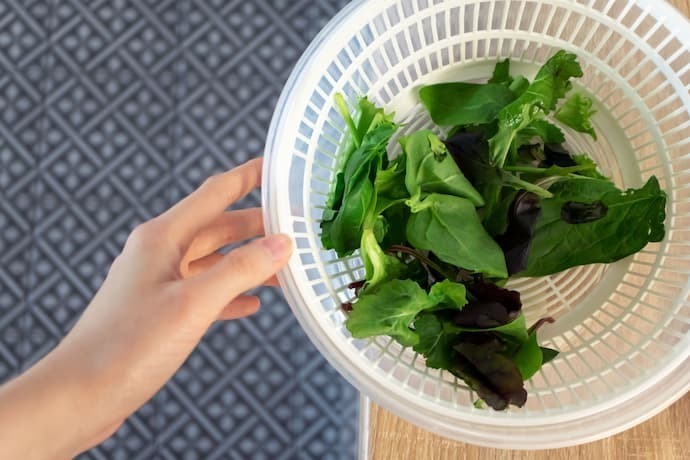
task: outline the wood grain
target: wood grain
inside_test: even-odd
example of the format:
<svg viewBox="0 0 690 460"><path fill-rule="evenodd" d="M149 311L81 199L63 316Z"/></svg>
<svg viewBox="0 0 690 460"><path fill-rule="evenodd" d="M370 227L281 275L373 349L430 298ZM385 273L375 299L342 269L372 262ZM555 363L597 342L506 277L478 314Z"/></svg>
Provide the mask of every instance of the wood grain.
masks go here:
<svg viewBox="0 0 690 460"><path fill-rule="evenodd" d="M452 441L432 434L397 417L377 406L372 406L370 424L370 458L374 460L401 460L405 459L426 460L577 460L581 459L598 460L677 460L690 458L690 395L687 395L668 409L652 419L625 432L601 441L570 448L540 451L514 451L484 448Z"/></svg>
<svg viewBox="0 0 690 460"><path fill-rule="evenodd" d="M690 17L690 0L673 0L668 3L670 3L677 7L680 11Z"/></svg>
<svg viewBox="0 0 690 460"><path fill-rule="evenodd" d="M596 442L575 447L554 450L525 452L483 448L457 442L434 435L403 420L375 405L371 406L369 449L369 457L374 460L527 460L573 460L580 459L603 460L671 460L690 459L690 393L662 413L646 422L618 435ZM682 12L690 17L690 0L674 0L670 2Z"/></svg>

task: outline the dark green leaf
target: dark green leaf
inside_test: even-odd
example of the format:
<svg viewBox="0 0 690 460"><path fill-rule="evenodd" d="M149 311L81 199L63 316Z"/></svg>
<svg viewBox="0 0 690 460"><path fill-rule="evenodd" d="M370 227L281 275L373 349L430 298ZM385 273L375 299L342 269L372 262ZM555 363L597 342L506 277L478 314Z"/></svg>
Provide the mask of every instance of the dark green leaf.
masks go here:
<svg viewBox="0 0 690 460"><path fill-rule="evenodd" d="M405 184L405 169L406 163L405 156L401 155L392 162L387 169L379 170L376 175L375 182L375 187L377 198L376 213L381 213L391 207L403 202L409 197Z"/></svg>
<svg viewBox="0 0 690 460"><path fill-rule="evenodd" d="M438 317L433 314L421 314L414 324L415 331L419 337L419 341L414 347L415 351L425 356L427 367L434 368L448 369L451 368L454 355L453 342L457 337L457 333L449 332L444 328L444 323Z"/></svg>
<svg viewBox="0 0 690 460"><path fill-rule="evenodd" d="M543 356L542 365L546 364L554 359L558 356L559 352L559 351L550 348L544 347L540 347Z"/></svg>
<svg viewBox="0 0 690 460"><path fill-rule="evenodd" d="M390 138L397 129L390 115L374 105L365 97L359 100L354 116L352 116L342 95L338 94L335 98L336 105L346 123L348 129L338 155L336 165L336 173L322 218L321 228L322 232L321 237L323 245L328 249L335 249L340 256L345 256L357 249L361 235L361 226L375 194L373 181L386 156L386 147Z"/></svg>
<svg viewBox="0 0 690 460"><path fill-rule="evenodd" d="M400 142L404 149L406 160L406 168L405 185L410 196L417 196L421 193L438 193L456 196L469 199L476 207L484 204L482 197L462 173L450 155L444 143L431 131L421 130L401 139Z"/></svg>
<svg viewBox="0 0 690 460"><path fill-rule="evenodd" d="M510 59L506 58L505 60L497 62L494 69L492 77L487 83L500 84L508 86L514 81L510 74Z"/></svg>
<svg viewBox="0 0 690 460"><path fill-rule="evenodd" d="M530 143L536 138L543 144L560 144L565 142L565 137L561 129L557 126L544 119L536 119L531 121L528 125L517 133L513 142L513 147L520 147Z"/></svg>
<svg viewBox="0 0 690 460"><path fill-rule="evenodd" d="M360 246L362 227L370 206L375 200L375 192L374 183L376 172L380 169L389 139L398 128L394 125L389 123L380 125L365 135L360 146L352 154L344 169L344 190L342 203L339 209L335 209L325 215L321 225L322 231L322 241L326 248L335 249L339 256L344 256L350 254Z"/></svg>
<svg viewBox="0 0 690 460"><path fill-rule="evenodd" d="M520 97L502 109L498 115L498 133L489 140L491 164L502 167L505 163L516 136L518 132L526 128L536 119L540 119L554 109L557 103L572 87L570 77L582 77L582 72L575 55L561 50L548 60L537 74L534 81Z"/></svg>
<svg viewBox="0 0 690 460"><path fill-rule="evenodd" d="M536 331L529 335L527 340L523 342L516 354L512 357L520 372L523 380L529 380L534 374L540 370L543 362L543 355L537 341Z"/></svg>
<svg viewBox="0 0 690 460"><path fill-rule="evenodd" d="M509 224L509 215L510 207L520 191L514 188L505 186L501 183L491 185L485 188L486 198L486 206L479 210L479 214L482 220L484 227L491 236L495 237L506 232Z"/></svg>
<svg viewBox="0 0 690 460"><path fill-rule="evenodd" d="M365 338L380 335L388 335L396 339L404 346L413 346L419 342L419 335L409 327L418 314L431 306L427 294L416 282L409 280L393 280L383 284L373 292L363 292L354 306L346 322L346 326L354 338Z"/></svg>
<svg viewBox="0 0 690 460"><path fill-rule="evenodd" d="M578 177L573 177L559 181L550 188L555 197L541 201L542 214L537 223L526 269L521 276L543 276L553 274L574 266L596 263L610 263L635 253L643 248L649 242L659 242L664 236L666 195L660 188L657 180L654 176L640 189L621 192L610 181ZM570 202L591 203L600 202L608 209L605 216L592 222L573 224L564 221L561 214L564 205Z"/></svg>
<svg viewBox="0 0 690 460"><path fill-rule="evenodd" d="M411 203L412 214L407 225L407 239L415 248L432 252L443 261L468 270L483 273L490 277L503 278L507 276L507 272L503 252L482 226L473 204L468 200L448 195L432 194L420 202Z"/></svg>
<svg viewBox="0 0 690 460"><path fill-rule="evenodd" d="M432 119L437 125L444 126L469 125L488 123L495 119L500 110L516 98L512 91L505 85L495 83L479 84L459 82L457 83L444 83L423 87L420 91L420 97L427 109Z"/></svg>
<svg viewBox="0 0 690 460"><path fill-rule="evenodd" d="M576 131L586 133L592 136L593 140L597 140L597 135L591 123L591 118L596 112L592 107L592 99L579 93L575 93L556 111L555 115L556 119L565 125Z"/></svg>
<svg viewBox="0 0 690 460"><path fill-rule="evenodd" d="M388 223L388 231L381 242L381 246L384 248L388 248L394 245L403 245L407 242L406 235L406 226L411 214L409 208L402 202L390 207L383 212L384 217Z"/></svg>
<svg viewBox="0 0 690 460"><path fill-rule="evenodd" d="M529 87L530 83L528 79L521 75L514 77L512 82L509 86L509 88L513 93L516 98L520 97Z"/></svg>

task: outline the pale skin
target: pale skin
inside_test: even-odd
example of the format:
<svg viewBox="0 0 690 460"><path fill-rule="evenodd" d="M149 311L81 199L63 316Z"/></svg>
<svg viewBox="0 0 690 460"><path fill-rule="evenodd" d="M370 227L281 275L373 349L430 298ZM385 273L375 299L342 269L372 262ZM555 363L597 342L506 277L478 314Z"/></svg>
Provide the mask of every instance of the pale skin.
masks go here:
<svg viewBox="0 0 690 460"><path fill-rule="evenodd" d="M45 459L70 458L108 438L128 416L150 399L183 363L214 321L242 318L259 310L259 299L244 292L263 284L276 284L275 275L288 261L292 250L291 240L285 235L262 236L264 231L260 208L226 212L228 207L260 184L261 160L253 160L228 172L212 177L194 192L163 214L137 227L114 262L105 281L75 326L58 346L32 368L0 388L0 458ZM225 255L216 252L220 247L258 237Z"/></svg>

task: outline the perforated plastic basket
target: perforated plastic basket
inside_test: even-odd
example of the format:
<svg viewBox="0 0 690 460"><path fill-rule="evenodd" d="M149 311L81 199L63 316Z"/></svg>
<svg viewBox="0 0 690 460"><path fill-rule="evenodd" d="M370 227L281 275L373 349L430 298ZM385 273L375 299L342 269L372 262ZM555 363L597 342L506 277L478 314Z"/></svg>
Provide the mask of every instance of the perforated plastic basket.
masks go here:
<svg viewBox="0 0 690 460"><path fill-rule="evenodd" d="M264 178L264 200L267 231L294 234L298 250L279 280L302 326L332 364L369 397L406 419L437 433L478 444L516 448L547 448L586 442L621 431L657 413L685 393L690 386L690 305L688 283L690 272L690 23L668 5L656 0L578 1L363 0L354 2L327 26L300 60L278 104L268 138ZM504 412L476 409L471 405L476 396L452 375L426 368L422 357L386 338L354 341L346 330L340 304L352 296L346 285L363 277L362 262L357 256L341 260L321 247L318 224L329 189L344 123L333 106L333 94L343 92L353 104L364 93L408 122L407 131L433 126L416 99L419 86L433 82L483 79L488 77L497 59L512 57L514 71L531 77L548 57L561 47L578 55L586 76L577 83L597 101L594 123L601 137L597 143L585 136L569 132L566 140L572 151L589 153L620 187L640 186L650 175L656 175L669 196L666 240L616 264L581 267L546 278L517 280L510 285L522 293L529 322L548 314L558 321L542 330L547 345L561 350L561 355L527 383L529 398L525 407Z"/></svg>

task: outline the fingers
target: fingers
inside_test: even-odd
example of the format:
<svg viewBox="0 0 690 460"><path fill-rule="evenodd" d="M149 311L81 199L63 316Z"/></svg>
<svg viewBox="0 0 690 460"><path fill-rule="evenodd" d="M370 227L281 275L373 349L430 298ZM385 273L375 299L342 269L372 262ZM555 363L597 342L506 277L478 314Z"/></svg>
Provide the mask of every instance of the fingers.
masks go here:
<svg viewBox="0 0 690 460"><path fill-rule="evenodd" d="M264 234L264 228L261 208L251 208L237 211L225 212L216 217L213 222L199 232L194 238L185 256L185 260L195 260L207 255L229 244L262 235Z"/></svg>
<svg viewBox="0 0 690 460"><path fill-rule="evenodd" d="M292 249L292 241L285 235L278 234L255 240L230 252L209 269L187 280L189 292L195 292L211 308L221 309L232 300L244 292L261 285L269 279L288 262Z"/></svg>
<svg viewBox="0 0 690 460"><path fill-rule="evenodd" d="M184 279L188 279L208 270L219 262L224 259L224 255L219 253L213 253L202 258L183 264L181 272ZM275 287L279 287L280 285L276 275L274 275L264 282L262 286Z"/></svg>
<svg viewBox="0 0 690 460"><path fill-rule="evenodd" d="M167 223L175 239L182 247L186 248L198 232L210 224L233 203L245 196L260 184L262 165L262 159L256 159L248 162L227 172L212 176L205 181L198 189L161 215L159 219Z"/></svg>
<svg viewBox="0 0 690 460"><path fill-rule="evenodd" d="M258 311L260 307L260 299L255 296L243 295L238 297L227 305L218 316L218 320L230 320L237 319L252 315Z"/></svg>
<svg viewBox="0 0 690 460"><path fill-rule="evenodd" d="M280 284L277 277L275 275L270 278L263 284L266 286L278 287L281 285Z"/></svg>
<svg viewBox="0 0 690 460"><path fill-rule="evenodd" d="M184 279L193 277L208 270L223 259L225 255L218 253L212 253L202 258L188 262L183 262L181 269L182 275Z"/></svg>

